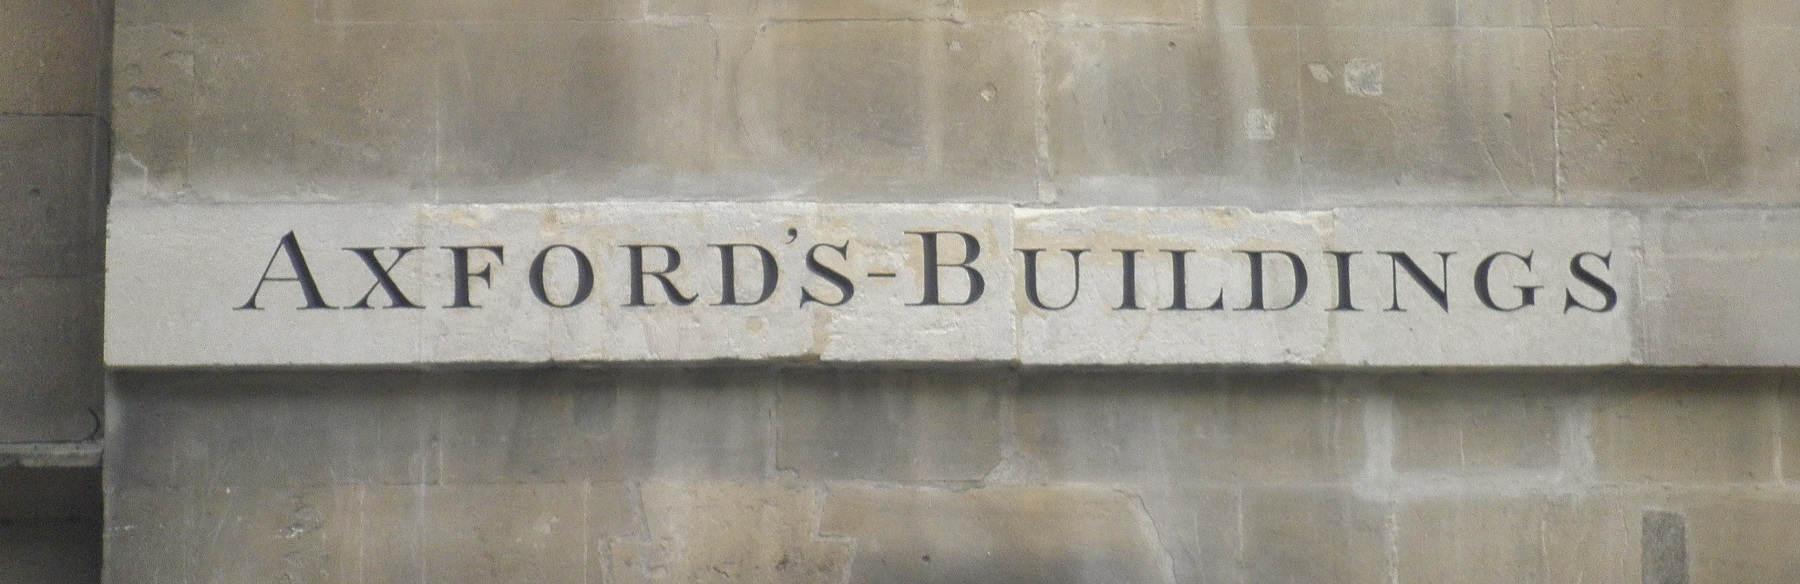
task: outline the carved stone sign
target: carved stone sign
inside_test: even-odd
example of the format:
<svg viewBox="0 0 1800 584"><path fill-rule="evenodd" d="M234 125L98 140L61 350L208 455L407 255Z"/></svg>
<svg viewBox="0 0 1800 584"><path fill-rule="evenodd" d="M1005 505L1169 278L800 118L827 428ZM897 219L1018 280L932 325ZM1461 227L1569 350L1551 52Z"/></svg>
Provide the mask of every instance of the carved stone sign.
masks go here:
<svg viewBox="0 0 1800 584"><path fill-rule="evenodd" d="M1347 209L1317 212L1254 212L1238 209L1103 208L1041 209L993 205L845 205L802 203L584 203L545 205L124 205L112 210L108 255L106 354L111 366L348 365L733 360L818 360L842 362L992 361L1044 364L1583 365L1629 363L1633 359L1632 300L1640 249L1636 220L1628 213L1599 209Z"/></svg>

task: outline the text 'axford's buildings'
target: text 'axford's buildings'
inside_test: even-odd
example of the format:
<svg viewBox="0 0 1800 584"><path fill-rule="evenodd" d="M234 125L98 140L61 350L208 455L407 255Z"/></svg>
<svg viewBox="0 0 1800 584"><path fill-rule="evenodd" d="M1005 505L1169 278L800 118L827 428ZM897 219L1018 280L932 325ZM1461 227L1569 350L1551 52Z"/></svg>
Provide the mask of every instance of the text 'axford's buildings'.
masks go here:
<svg viewBox="0 0 1800 584"><path fill-rule="evenodd" d="M0 582L1055 583L1738 583L1800 580L1800 85L1800 4L1793 1L1495 0L746 0L1 0L0 170Z"/></svg>

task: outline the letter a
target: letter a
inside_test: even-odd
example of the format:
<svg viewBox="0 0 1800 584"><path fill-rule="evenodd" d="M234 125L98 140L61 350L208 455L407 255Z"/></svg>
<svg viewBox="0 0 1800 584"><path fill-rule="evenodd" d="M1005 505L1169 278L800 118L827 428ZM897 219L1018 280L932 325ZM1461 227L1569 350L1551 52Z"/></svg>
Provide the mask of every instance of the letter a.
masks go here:
<svg viewBox="0 0 1800 584"><path fill-rule="evenodd" d="M290 231L281 238L249 300L236 310L260 310L256 303L261 288L265 283L273 281L289 281L298 283L307 303L300 309L325 309L334 308L325 302L309 269L294 232ZM269 273L277 257L285 251L294 274L294 277L271 277Z"/></svg>

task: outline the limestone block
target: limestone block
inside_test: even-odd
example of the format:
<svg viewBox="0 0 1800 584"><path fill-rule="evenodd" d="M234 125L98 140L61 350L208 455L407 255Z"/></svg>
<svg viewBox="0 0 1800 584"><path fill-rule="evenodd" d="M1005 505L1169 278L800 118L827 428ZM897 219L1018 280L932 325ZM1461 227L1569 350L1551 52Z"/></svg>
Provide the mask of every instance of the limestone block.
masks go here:
<svg viewBox="0 0 1800 584"><path fill-rule="evenodd" d="M359 547L359 487L302 489L192 489L124 488L110 489L107 505L105 570L107 583L148 581L221 583L257 581L354 582L365 581L358 572Z"/></svg>
<svg viewBox="0 0 1800 584"><path fill-rule="evenodd" d="M1289 209L1299 205L1297 146L1300 142L1299 75L1294 37L1290 31L1254 28L1122 27L1057 29L1045 45L1046 130L1057 203L1072 205L1176 205L1225 204Z"/></svg>
<svg viewBox="0 0 1800 584"><path fill-rule="evenodd" d="M1800 7L1781 0L1714 0L1699 2L1669 3L1641 0L1576 0L1547 4L1552 24L1573 27L1611 28L1652 27L1660 28L1681 27L1721 27L1742 28L1800 25Z"/></svg>
<svg viewBox="0 0 1800 584"><path fill-rule="evenodd" d="M765 484L701 483L648 483L639 487L646 532L640 537L610 539L603 544L607 582L636 583L686 582L705 583L752 582L807 583L844 583L844 572L852 566L851 553L854 543L841 538L821 537L813 531L819 520L814 492Z"/></svg>
<svg viewBox="0 0 1800 584"><path fill-rule="evenodd" d="M194 122L193 102L199 85L195 74L196 42L193 26L158 24L131 25L122 23L114 28L112 64L112 174L111 197L118 201L146 200L183 193L192 195L190 153ZM127 5L123 2L118 6L122 18Z"/></svg>
<svg viewBox="0 0 1800 584"><path fill-rule="evenodd" d="M1036 200L1034 114L1037 88L1030 67L1036 61L1029 37L1011 27L904 21L834 22L779 22L755 28L754 34L730 28L720 34L724 74L732 80L724 127L733 129L721 155L723 165L774 197L842 201L1023 201Z"/></svg>
<svg viewBox="0 0 1800 584"><path fill-rule="evenodd" d="M1086 482L1128 481L1149 484L1197 484L1254 481L1285 482L1333 481L1352 476L1362 468L1361 400L1298 388L1323 385L1316 377L1304 374L1252 373L1198 377L1175 374L1095 374L1048 373L1027 375L1020 381L1015 418L1021 454L1037 462L1047 480Z"/></svg>
<svg viewBox="0 0 1800 584"><path fill-rule="evenodd" d="M1546 564L1544 582L1592 582L1596 584L1642 584L1643 545L1642 536L1642 515L1648 510L1668 509L1668 505L1643 498L1610 494L1589 494L1550 498L1543 513L1542 542Z"/></svg>
<svg viewBox="0 0 1800 584"><path fill-rule="evenodd" d="M376 486L365 487L354 541L360 542L358 580L396 582L409 581L448 582L457 581L583 583L587 557L594 545L586 539L588 515L584 511L585 484L548 484Z"/></svg>
<svg viewBox="0 0 1800 584"><path fill-rule="evenodd" d="M1550 48L1545 34L1513 29L1486 29L1464 32L1441 28L1321 28L1302 35L1293 71L1304 76L1297 87L1302 106L1295 124L1300 140L1301 175L1311 206L1366 205L1379 202L1430 203L1549 203L1554 185L1553 89L1548 62Z"/></svg>
<svg viewBox="0 0 1800 584"><path fill-rule="evenodd" d="M112 283L106 301L108 361L115 364L319 363L365 364L418 362L424 356L423 309L377 309L397 301L377 288L373 270L350 247L409 246L421 240L416 212L396 207L345 205L196 206L192 207L113 205L109 212L108 266ZM425 262L394 263L398 250L374 249L374 262L385 267L392 263L390 278L417 281ZM128 294L121 279L134 282Z"/></svg>
<svg viewBox="0 0 1800 584"><path fill-rule="evenodd" d="M1332 343L1324 362L1381 365L1421 365L1435 363L1478 363L1486 365L1585 365L1630 363L1634 358L1632 326L1639 313L1632 302L1642 261L1638 222L1632 214L1612 210L1560 210L1554 213L1494 208L1457 210L1454 227L1444 222L1440 211L1428 209L1343 209L1335 212L1341 228L1329 242L1337 250L1368 250L1347 260L1354 274L1380 274L1351 281L1350 296L1356 309L1331 312ZM1415 275L1397 254L1402 254L1420 269Z"/></svg>
<svg viewBox="0 0 1800 584"><path fill-rule="evenodd" d="M1239 522L1241 503L1236 487L1203 487L1179 484L1171 485L1142 484L1136 488L1170 562L1175 581L1205 584L1235 584L1241 581L1240 559L1242 550Z"/></svg>
<svg viewBox="0 0 1800 584"><path fill-rule="evenodd" d="M100 313L98 284L90 278L72 279L0 279L0 373L0 442L69 441L98 436L104 379L99 356Z"/></svg>
<svg viewBox="0 0 1800 584"><path fill-rule="evenodd" d="M436 391L443 394L438 431L444 457L442 475L446 482L479 483L534 481L616 481L656 479L753 480L764 476L772 437L760 392L778 383L771 371L758 369L712 368L689 371L651 369L610 373L544 371L469 375Z"/></svg>
<svg viewBox="0 0 1800 584"><path fill-rule="evenodd" d="M1217 0L1208 4L1211 15L1218 23L1230 25L1271 26L1301 26L1309 28L1304 34L1309 34L1317 27L1374 27L1441 26L1453 24L1460 4L1445 0L1406 0L1391 2L1310 2L1306 0Z"/></svg>
<svg viewBox="0 0 1800 584"><path fill-rule="evenodd" d="M1103 582L1171 582L1172 574L1154 529L1135 497L1119 490L1088 487L994 487L954 492L927 488L840 486L826 492L819 533L854 540L849 582L995 582L1010 581L1056 583Z"/></svg>
<svg viewBox="0 0 1800 584"><path fill-rule="evenodd" d="M1782 433L1780 450L1782 457L1780 465L1784 473L1784 480L1792 481L1800 478L1800 384L1790 380L1777 389L1778 400L1780 404Z"/></svg>
<svg viewBox="0 0 1800 584"><path fill-rule="evenodd" d="M150 47L118 46L119 54L141 53L162 46L176 46L127 61L151 62L138 70L142 80L120 88L129 103L134 87L144 96L171 84L170 93L120 121L128 136L114 153L126 180L117 197L122 201L178 198L211 201L406 201L432 198L431 180L437 152L434 137L439 99L435 74L440 45L433 28L399 25L316 25L309 18L262 26L234 23L194 25L191 29L170 29L168 34L121 37L126 41L150 43ZM152 177L181 177L184 182L145 192L128 181L138 171L131 162L158 159L163 163L186 163L186 169L148 168ZM151 154L137 149L185 145L185 155ZM191 90L187 103L159 104L160 99L181 100ZM190 43L191 57L181 54L183 42ZM155 60L176 61L173 69ZM191 58L191 72L181 70ZM193 35L190 42L175 34Z"/></svg>
<svg viewBox="0 0 1800 584"><path fill-rule="evenodd" d="M0 117L0 234L0 277L11 278L90 275L100 271L100 238L104 204L97 179L104 141L103 123L93 117Z"/></svg>
<svg viewBox="0 0 1800 584"><path fill-rule="evenodd" d="M1546 549L1544 545L1546 521L1545 501L1531 498L1494 499L1474 497L1453 497L1404 503L1396 510L1395 537L1398 553L1395 569L1399 583L1461 584L1557 581L1546 578Z"/></svg>
<svg viewBox="0 0 1800 584"><path fill-rule="evenodd" d="M107 14L110 4L94 0L79 2L59 0L18 0L0 5L0 22L5 22L10 34L0 44L0 78L7 81L0 85L0 113L17 114L97 114L105 111L102 88L105 68Z"/></svg>
<svg viewBox="0 0 1800 584"><path fill-rule="evenodd" d="M1645 314L1644 354L1647 362L1664 365L1721 365L1756 366L1794 363L1800 352L1800 303L1791 302L1796 283L1800 283L1800 212L1785 210L1669 210L1653 216L1646 231Z"/></svg>
<svg viewBox="0 0 1800 584"><path fill-rule="evenodd" d="M1102 1L1098 0L971 0L962 3L963 10L972 18L998 21L1010 16L1029 14L1038 15L1052 22L1072 22L1084 24L1103 23L1136 23L1185 24L1193 22L1193 6L1187 3L1169 0Z"/></svg>
<svg viewBox="0 0 1800 584"><path fill-rule="evenodd" d="M1742 96L1726 27L1687 27L1676 29L1571 29L1557 33L1554 59L1558 82L1560 171L1566 196L1575 201L1676 202L1717 203L1741 199L1732 189L1752 145L1744 143Z"/></svg>
<svg viewBox="0 0 1800 584"><path fill-rule="evenodd" d="M1694 496L1683 505L1687 521L1687 541L1692 582L1742 582L1782 580L1800 572L1800 560L1792 552L1792 543L1800 540L1800 505L1791 497L1748 494Z"/></svg>
<svg viewBox="0 0 1800 584"><path fill-rule="evenodd" d="M430 378L413 373L323 374L214 374L148 373L123 375L116 382L125 390L116 394L107 441L107 484L134 488L167 487L247 488L302 487L371 483L404 484L435 479L439 457L433 445L436 420L421 386L435 385Z"/></svg>
<svg viewBox="0 0 1800 584"><path fill-rule="evenodd" d="M1394 438L1393 467L1397 472L1427 475L1475 475L1514 471L1551 471L1561 462L1561 445L1567 438L1563 412L1566 400L1558 398L1564 387L1573 385L1564 377L1525 375L1447 375L1425 374L1383 376L1371 383L1394 395Z"/></svg>
<svg viewBox="0 0 1800 584"><path fill-rule="evenodd" d="M1735 69L1742 137L1742 164L1734 171L1738 195L1742 200L1791 205L1800 199L1800 177L1800 101L1789 99L1800 85L1800 61L1790 57L1800 51L1800 4L1774 2L1787 8L1786 20L1788 27L1744 27L1735 32L1733 65Z"/></svg>
<svg viewBox="0 0 1800 584"><path fill-rule="evenodd" d="M1297 582L1342 583L1388 581L1391 568L1386 556L1387 518L1389 512L1385 504L1361 500L1346 492L1321 488L1258 488L1245 490L1243 494L1243 562L1246 582Z"/></svg>
<svg viewBox="0 0 1800 584"><path fill-rule="evenodd" d="M1074 210L1017 210L1017 249L1037 249L1035 301L1030 281L1016 289L1014 302L1019 312L1020 360L1025 363L1104 364L1143 364L1193 362L1301 363L1314 361L1323 353L1329 317L1317 295L1314 302L1283 310L1264 310L1307 299L1294 297L1299 284L1289 260L1271 253L1265 257L1242 252L1278 248L1305 258L1319 257L1333 226L1331 215L1316 213L1256 213L1230 209L1097 208ZM1013 255L1022 275L1026 260L1022 252ZM1075 277L1077 260L1086 264L1078 282ZM1265 276L1263 283L1250 278L1253 269ZM1067 250L1087 250L1079 258Z"/></svg>
<svg viewBox="0 0 1800 584"><path fill-rule="evenodd" d="M715 35L705 26L610 22L481 22L455 25L445 33L446 50L436 67L443 86L442 132L435 180L441 200L478 202L561 201L608 199L718 197L719 193L680 190L684 179L708 171L719 129L712 126Z"/></svg>
<svg viewBox="0 0 1800 584"><path fill-rule="evenodd" d="M1604 395L1595 407L1593 437L1595 464L1600 477L1607 480L1694 483L1764 482L1775 478L1777 408L1767 391L1773 383L1766 377L1747 374L1728 376L1634 376L1627 391Z"/></svg>
<svg viewBox="0 0 1800 584"><path fill-rule="evenodd" d="M828 370L785 370L777 397L776 419L780 426L776 467L794 471L801 479L967 481L982 479L999 461L1001 443L999 389L1010 385L1011 377L998 370L929 373L906 370L887 372Z"/></svg>
<svg viewBox="0 0 1800 584"><path fill-rule="evenodd" d="M316 13L319 21L353 23L387 22L495 21L500 20L549 21L578 21L604 19L633 19L643 17L643 2L620 0L533 0L522 2L493 3L476 0L413 0L391 1L356 0L325 0L317 4Z"/></svg>

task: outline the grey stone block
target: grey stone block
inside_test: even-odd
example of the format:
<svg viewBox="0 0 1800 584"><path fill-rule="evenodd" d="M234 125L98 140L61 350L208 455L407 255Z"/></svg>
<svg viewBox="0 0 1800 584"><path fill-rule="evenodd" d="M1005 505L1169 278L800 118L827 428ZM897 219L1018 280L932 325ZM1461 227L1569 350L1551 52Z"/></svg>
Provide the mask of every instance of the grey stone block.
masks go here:
<svg viewBox="0 0 1800 584"><path fill-rule="evenodd" d="M68 441L98 438L104 376L99 351L101 320L98 283L88 278L76 279L0 279L0 347L0 442Z"/></svg>
<svg viewBox="0 0 1800 584"><path fill-rule="evenodd" d="M1800 304L1790 301L1800 280L1800 212L1789 210L1739 210L1672 210L1658 213L1646 222L1647 264L1644 270L1644 359L1651 364L1668 365L1766 366L1794 363L1800 356Z"/></svg>
<svg viewBox="0 0 1800 584"><path fill-rule="evenodd" d="M775 414L780 442L776 462L777 469L794 471L801 479L848 480L967 481L980 480L999 463L1003 430L994 421L1000 417L1000 393L1013 382L1011 375L999 370L936 372L905 370L873 372L845 370L795 370L782 372Z"/></svg>
<svg viewBox="0 0 1800 584"><path fill-rule="evenodd" d="M79 276L99 273L105 200L101 190L102 154L105 144L104 122L98 118L69 116L0 116L0 235L0 278L55 277Z"/></svg>

